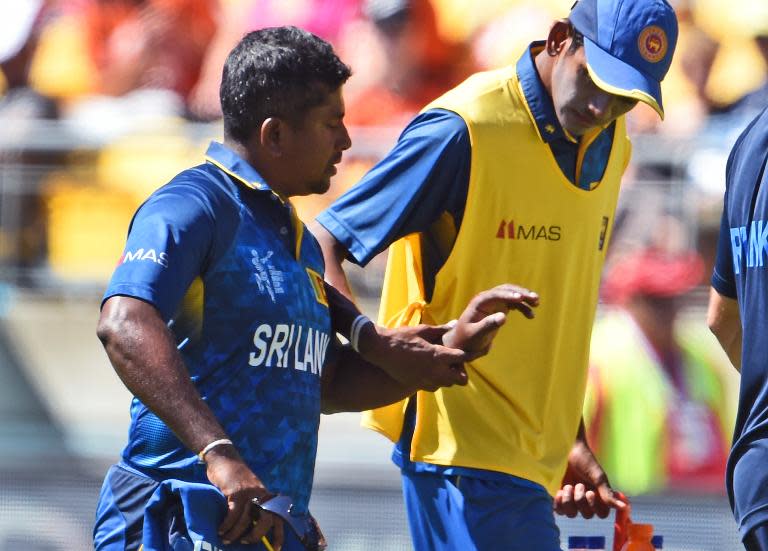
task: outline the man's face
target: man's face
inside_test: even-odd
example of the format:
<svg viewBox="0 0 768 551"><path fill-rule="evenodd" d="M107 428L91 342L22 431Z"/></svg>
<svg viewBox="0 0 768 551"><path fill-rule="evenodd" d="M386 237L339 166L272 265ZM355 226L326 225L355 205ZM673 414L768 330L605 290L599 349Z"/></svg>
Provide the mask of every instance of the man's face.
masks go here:
<svg viewBox="0 0 768 551"><path fill-rule="evenodd" d="M289 136L285 143L285 155L286 170L290 172L291 195L323 194L329 189L331 177L337 173L336 165L342 160L342 152L351 146L351 141L343 120L345 110L341 87L336 90L328 93L323 103L310 109L306 114L303 121L295 126L289 125L288 130Z"/></svg>
<svg viewBox="0 0 768 551"><path fill-rule="evenodd" d="M608 93L599 88L590 77L588 72L584 46L580 47L574 52L569 51L572 38L568 38L557 55L552 74L552 98L556 114L562 127L573 136L581 136L590 129L606 126L620 116L626 113L636 105L637 100Z"/></svg>

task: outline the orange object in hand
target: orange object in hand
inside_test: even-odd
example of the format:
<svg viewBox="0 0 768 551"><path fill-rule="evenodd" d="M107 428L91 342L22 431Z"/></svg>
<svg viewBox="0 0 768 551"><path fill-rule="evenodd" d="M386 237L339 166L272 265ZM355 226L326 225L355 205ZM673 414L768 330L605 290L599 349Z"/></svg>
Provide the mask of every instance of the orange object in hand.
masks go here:
<svg viewBox="0 0 768 551"><path fill-rule="evenodd" d="M628 540L622 548L622 551L654 551L655 549L651 541L653 534L653 526L649 524L635 524L630 522L628 529Z"/></svg>
<svg viewBox="0 0 768 551"><path fill-rule="evenodd" d="M628 539L628 528L631 523L630 517L631 509L630 502L624 494L620 492L615 492L616 496L622 501L627 504L627 507L616 511L616 515L614 527L613 551L622 551L624 545Z"/></svg>

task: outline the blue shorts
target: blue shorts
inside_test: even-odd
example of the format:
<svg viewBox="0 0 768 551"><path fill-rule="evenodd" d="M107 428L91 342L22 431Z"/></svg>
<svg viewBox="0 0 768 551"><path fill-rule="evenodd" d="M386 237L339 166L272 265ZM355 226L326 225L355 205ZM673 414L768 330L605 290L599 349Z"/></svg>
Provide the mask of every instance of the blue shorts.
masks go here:
<svg viewBox="0 0 768 551"><path fill-rule="evenodd" d="M440 474L402 471L403 492L415 551L496 551L560 551L559 530L554 519L552 499L543 487L522 481L518 482L514 477L501 481L462 476L448 476Z"/></svg>
<svg viewBox="0 0 768 551"><path fill-rule="evenodd" d="M146 506L159 486L159 482L143 475L123 465L112 465L105 478L97 507L94 531L94 551L140 551L142 542ZM167 530L168 549L175 551L193 551L196 547L189 536L183 519L185 514L177 507L171 506L165 513L168 521ZM304 551L304 547L290 530L286 529L283 551ZM267 551L261 543L248 545L233 544L227 547L234 550ZM201 549L214 548L209 544L203 543ZM164 535L161 540L166 540Z"/></svg>

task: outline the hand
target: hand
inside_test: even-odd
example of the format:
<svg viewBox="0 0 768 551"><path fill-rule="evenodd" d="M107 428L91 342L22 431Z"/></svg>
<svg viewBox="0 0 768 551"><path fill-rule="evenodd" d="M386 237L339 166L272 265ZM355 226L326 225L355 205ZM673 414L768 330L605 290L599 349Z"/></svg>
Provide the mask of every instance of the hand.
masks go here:
<svg viewBox="0 0 768 551"><path fill-rule="evenodd" d="M262 501L268 500L272 495L241 458L233 446L217 446L206 454L207 474L209 481L221 490L227 501L228 511L218 530L220 536L225 545L238 540L244 543L256 543L272 529L274 541L271 542L276 551L282 548L284 537L282 519L265 511L259 511L258 518L254 517L253 499L257 498Z"/></svg>
<svg viewBox="0 0 768 551"><path fill-rule="evenodd" d="M536 293L512 284L503 284L488 290L478 293L469 303L453 327L443 337L443 343L447 346L464 350L467 354L467 360L475 359L488 353L498 330L506 321L506 313L511 309L519 310L526 318L532 319L534 315L533 307L538 306L539 298Z"/></svg>
<svg viewBox="0 0 768 551"><path fill-rule="evenodd" d="M607 518L611 507L622 511L628 506L626 502L620 499L620 495L612 489L605 473L597 461L588 445L582 440L577 440L569 455L567 468L562 487L555 496L554 507L556 513L572 518L580 514L586 519L592 518L595 514L600 518Z"/></svg>
<svg viewBox="0 0 768 551"><path fill-rule="evenodd" d="M463 351L449 348L439 344L444 334L449 330L449 326L431 326L422 324L415 326L407 326L391 329L369 324L361 332L359 343L360 354L367 361L381 368L391 377L414 392L418 390L434 391L441 387L467 384L467 375L462 366L467 357Z"/></svg>

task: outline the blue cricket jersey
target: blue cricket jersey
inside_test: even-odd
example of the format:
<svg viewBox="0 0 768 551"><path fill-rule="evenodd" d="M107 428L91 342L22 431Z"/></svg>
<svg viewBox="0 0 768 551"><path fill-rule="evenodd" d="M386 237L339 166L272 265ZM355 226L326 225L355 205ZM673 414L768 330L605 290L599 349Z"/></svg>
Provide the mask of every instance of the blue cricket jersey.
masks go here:
<svg viewBox="0 0 768 551"><path fill-rule="evenodd" d="M449 255L462 221L468 192L471 163L471 147L469 133L464 121L457 113L434 108L417 116L405 129L391 152L375 166L353 187L316 218L348 251L350 260L362 266L398 239L415 232L421 233L424 286L427 300L431 297L435 277ZM544 46L544 42L533 42L515 65L525 98L542 140L549 145L553 156L565 176L575 185L588 189L589 184L602 179L613 142L615 124L611 124L596 137L587 148L582 161L581 173L577 174L579 144L566 134L559 122L551 99L536 70L534 57ZM400 467L425 471L496 478L503 475L470 469L409 462L409 453L414 415L412 403L401 438L395 448L393 459Z"/></svg>
<svg viewBox="0 0 768 551"><path fill-rule="evenodd" d="M139 208L131 224L126 246L103 299L122 294L153 303L169 325L192 381L244 458L270 491L293 496L297 511L306 511L312 483L320 412L320 375L333 335L322 282L324 267L319 244L295 216L290 203L282 201L251 166L222 144L212 143L207 152L206 163L182 172L155 193ZM156 479L173 478L206 482L204 465L198 463L194 450L187 450L167 426L137 399L132 400L129 440L121 458L127 466Z"/></svg>
<svg viewBox="0 0 768 551"><path fill-rule="evenodd" d="M738 300L743 332L739 406L732 446L726 474L726 484L733 511L743 537L756 526L768 522L768 340L765 335L768 330L768 175L765 171L768 154L768 110L764 110L748 127L739 138L731 153L726 169L726 189L717 258L712 280L713 287L721 294Z"/></svg>

